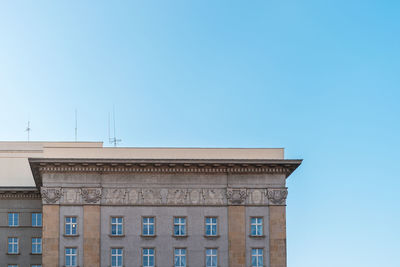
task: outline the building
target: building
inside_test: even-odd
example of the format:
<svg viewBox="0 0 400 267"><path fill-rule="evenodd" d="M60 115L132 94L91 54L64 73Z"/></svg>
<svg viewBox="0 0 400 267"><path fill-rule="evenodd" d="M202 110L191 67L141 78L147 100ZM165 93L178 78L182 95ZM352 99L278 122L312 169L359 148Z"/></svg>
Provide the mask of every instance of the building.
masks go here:
<svg viewBox="0 0 400 267"><path fill-rule="evenodd" d="M207 266L232 267L257 266L286 267L286 227L285 208L287 192L286 178L301 164L301 160L285 160L282 149L213 149L179 148L103 148L101 143L40 143L33 157L31 151L23 150L25 159L29 158L30 174L41 192L43 220L42 243L42 266L156 266L160 267L179 266ZM9 231L15 228L5 227Z"/></svg>

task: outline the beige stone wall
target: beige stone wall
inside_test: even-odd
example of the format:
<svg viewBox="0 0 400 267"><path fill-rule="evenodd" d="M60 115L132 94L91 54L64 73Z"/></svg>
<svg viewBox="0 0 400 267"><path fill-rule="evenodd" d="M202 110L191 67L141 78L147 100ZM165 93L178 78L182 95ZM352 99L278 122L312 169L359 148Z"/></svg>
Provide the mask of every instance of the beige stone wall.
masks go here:
<svg viewBox="0 0 400 267"><path fill-rule="evenodd" d="M101 222L100 213L100 206L92 205L84 205L84 220L83 231L84 241L83 248L84 266L96 267L100 267L100 220Z"/></svg>
<svg viewBox="0 0 400 267"><path fill-rule="evenodd" d="M245 206L228 206L228 221L229 255L229 267L246 267L246 229Z"/></svg>
<svg viewBox="0 0 400 267"><path fill-rule="evenodd" d="M269 230L270 238L269 242L270 250L270 262L269 267L287 267L286 252L286 215L285 206L269 206Z"/></svg>
<svg viewBox="0 0 400 267"><path fill-rule="evenodd" d="M60 225L59 218L59 205L43 205L42 214L43 212L43 229L42 236L43 240L42 263L43 267L57 267L59 260L59 229Z"/></svg>

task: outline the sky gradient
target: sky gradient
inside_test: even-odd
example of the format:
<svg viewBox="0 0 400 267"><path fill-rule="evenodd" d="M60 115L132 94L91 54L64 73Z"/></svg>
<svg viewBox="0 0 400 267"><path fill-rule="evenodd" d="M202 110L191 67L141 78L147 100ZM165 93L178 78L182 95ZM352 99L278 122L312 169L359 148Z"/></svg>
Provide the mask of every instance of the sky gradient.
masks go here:
<svg viewBox="0 0 400 267"><path fill-rule="evenodd" d="M289 194L287 203L288 267L355 267L400 267L398 255L400 248L399 168L400 98L400 1L337 0L333 1L233 1L150 1L0 1L0 141L27 140L26 123L31 122L31 141L73 141L75 124L74 109L78 109L78 141L104 141L108 147L108 115L115 105L117 137L123 139L119 146L186 147L284 147L288 159L304 158L302 166L288 179Z"/></svg>

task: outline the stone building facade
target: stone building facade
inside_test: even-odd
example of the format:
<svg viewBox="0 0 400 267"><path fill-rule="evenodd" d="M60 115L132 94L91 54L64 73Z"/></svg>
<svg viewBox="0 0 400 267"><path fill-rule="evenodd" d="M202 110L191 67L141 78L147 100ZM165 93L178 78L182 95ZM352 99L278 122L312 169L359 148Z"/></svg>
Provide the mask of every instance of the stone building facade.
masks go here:
<svg viewBox="0 0 400 267"><path fill-rule="evenodd" d="M286 179L301 164L301 160L288 160L283 158L283 149L222 149L162 148L103 148L101 143L56 143L12 144L18 150L10 151L10 145L0 143L0 178L22 176L15 171L25 168L24 176L29 174L36 187L4 187L0 194L0 211L3 215L0 227L0 252L9 250L9 237L19 237L19 253L0 253L0 263L6 266L54 267L59 266L120 267L153 267L187 266L198 267L245 267L249 266L286 267ZM19 225L13 228L8 220L13 219L18 212ZM41 254L32 251L40 236ZM36 226L37 215L40 214L41 224Z"/></svg>

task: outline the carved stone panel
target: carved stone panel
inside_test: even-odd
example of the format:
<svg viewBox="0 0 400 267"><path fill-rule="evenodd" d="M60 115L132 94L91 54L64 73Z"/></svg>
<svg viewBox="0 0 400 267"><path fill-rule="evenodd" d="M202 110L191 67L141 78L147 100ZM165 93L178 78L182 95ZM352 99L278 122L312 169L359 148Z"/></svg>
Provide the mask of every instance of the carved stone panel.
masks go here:
<svg viewBox="0 0 400 267"><path fill-rule="evenodd" d="M128 204L132 205L139 204L139 201L140 189L134 188L129 188L128 190L127 188L128 201L127 199Z"/></svg>
<svg viewBox="0 0 400 267"><path fill-rule="evenodd" d="M187 189L169 189L168 191L167 204L180 205L178 204L182 205L187 204L187 196L188 194Z"/></svg>
<svg viewBox="0 0 400 267"><path fill-rule="evenodd" d="M203 189L203 192L204 204L209 205L222 205L226 204L226 191L223 189Z"/></svg>
<svg viewBox="0 0 400 267"><path fill-rule="evenodd" d="M53 188L43 187L41 188L41 192L42 200L43 204L59 204L59 201L61 197L63 194L62 189L58 187L59 188Z"/></svg>
<svg viewBox="0 0 400 267"><path fill-rule="evenodd" d="M204 198L203 193L201 189L188 189L188 204L197 205L203 204L204 202Z"/></svg>
<svg viewBox="0 0 400 267"><path fill-rule="evenodd" d="M82 201L81 196L81 189L79 188L64 188L62 189L63 193L62 197L60 201L61 204L81 204Z"/></svg>
<svg viewBox="0 0 400 267"><path fill-rule="evenodd" d="M266 195L266 189L249 189L248 192L247 204L254 205L263 205L268 204L268 201Z"/></svg>
<svg viewBox="0 0 400 267"><path fill-rule="evenodd" d="M81 191L82 198L85 204L100 204L100 202L102 195L102 189L100 188L82 188Z"/></svg>
<svg viewBox="0 0 400 267"><path fill-rule="evenodd" d="M286 188L281 188L277 189L268 189L267 191L267 195L269 202L270 205L285 205L286 203L286 198L288 194L288 192Z"/></svg>
<svg viewBox="0 0 400 267"><path fill-rule="evenodd" d="M102 204L111 205L124 205L128 202L126 200L127 190L123 188L104 188L103 191L104 196L102 199Z"/></svg>
<svg viewBox="0 0 400 267"><path fill-rule="evenodd" d="M228 204L236 205L240 205L245 204L245 203L247 196L247 190L245 189L236 189L228 188L227 190L226 197L227 195Z"/></svg>
<svg viewBox="0 0 400 267"><path fill-rule="evenodd" d="M161 199L160 189L154 188L143 188L141 191L141 204L148 205L157 205L162 204Z"/></svg>

